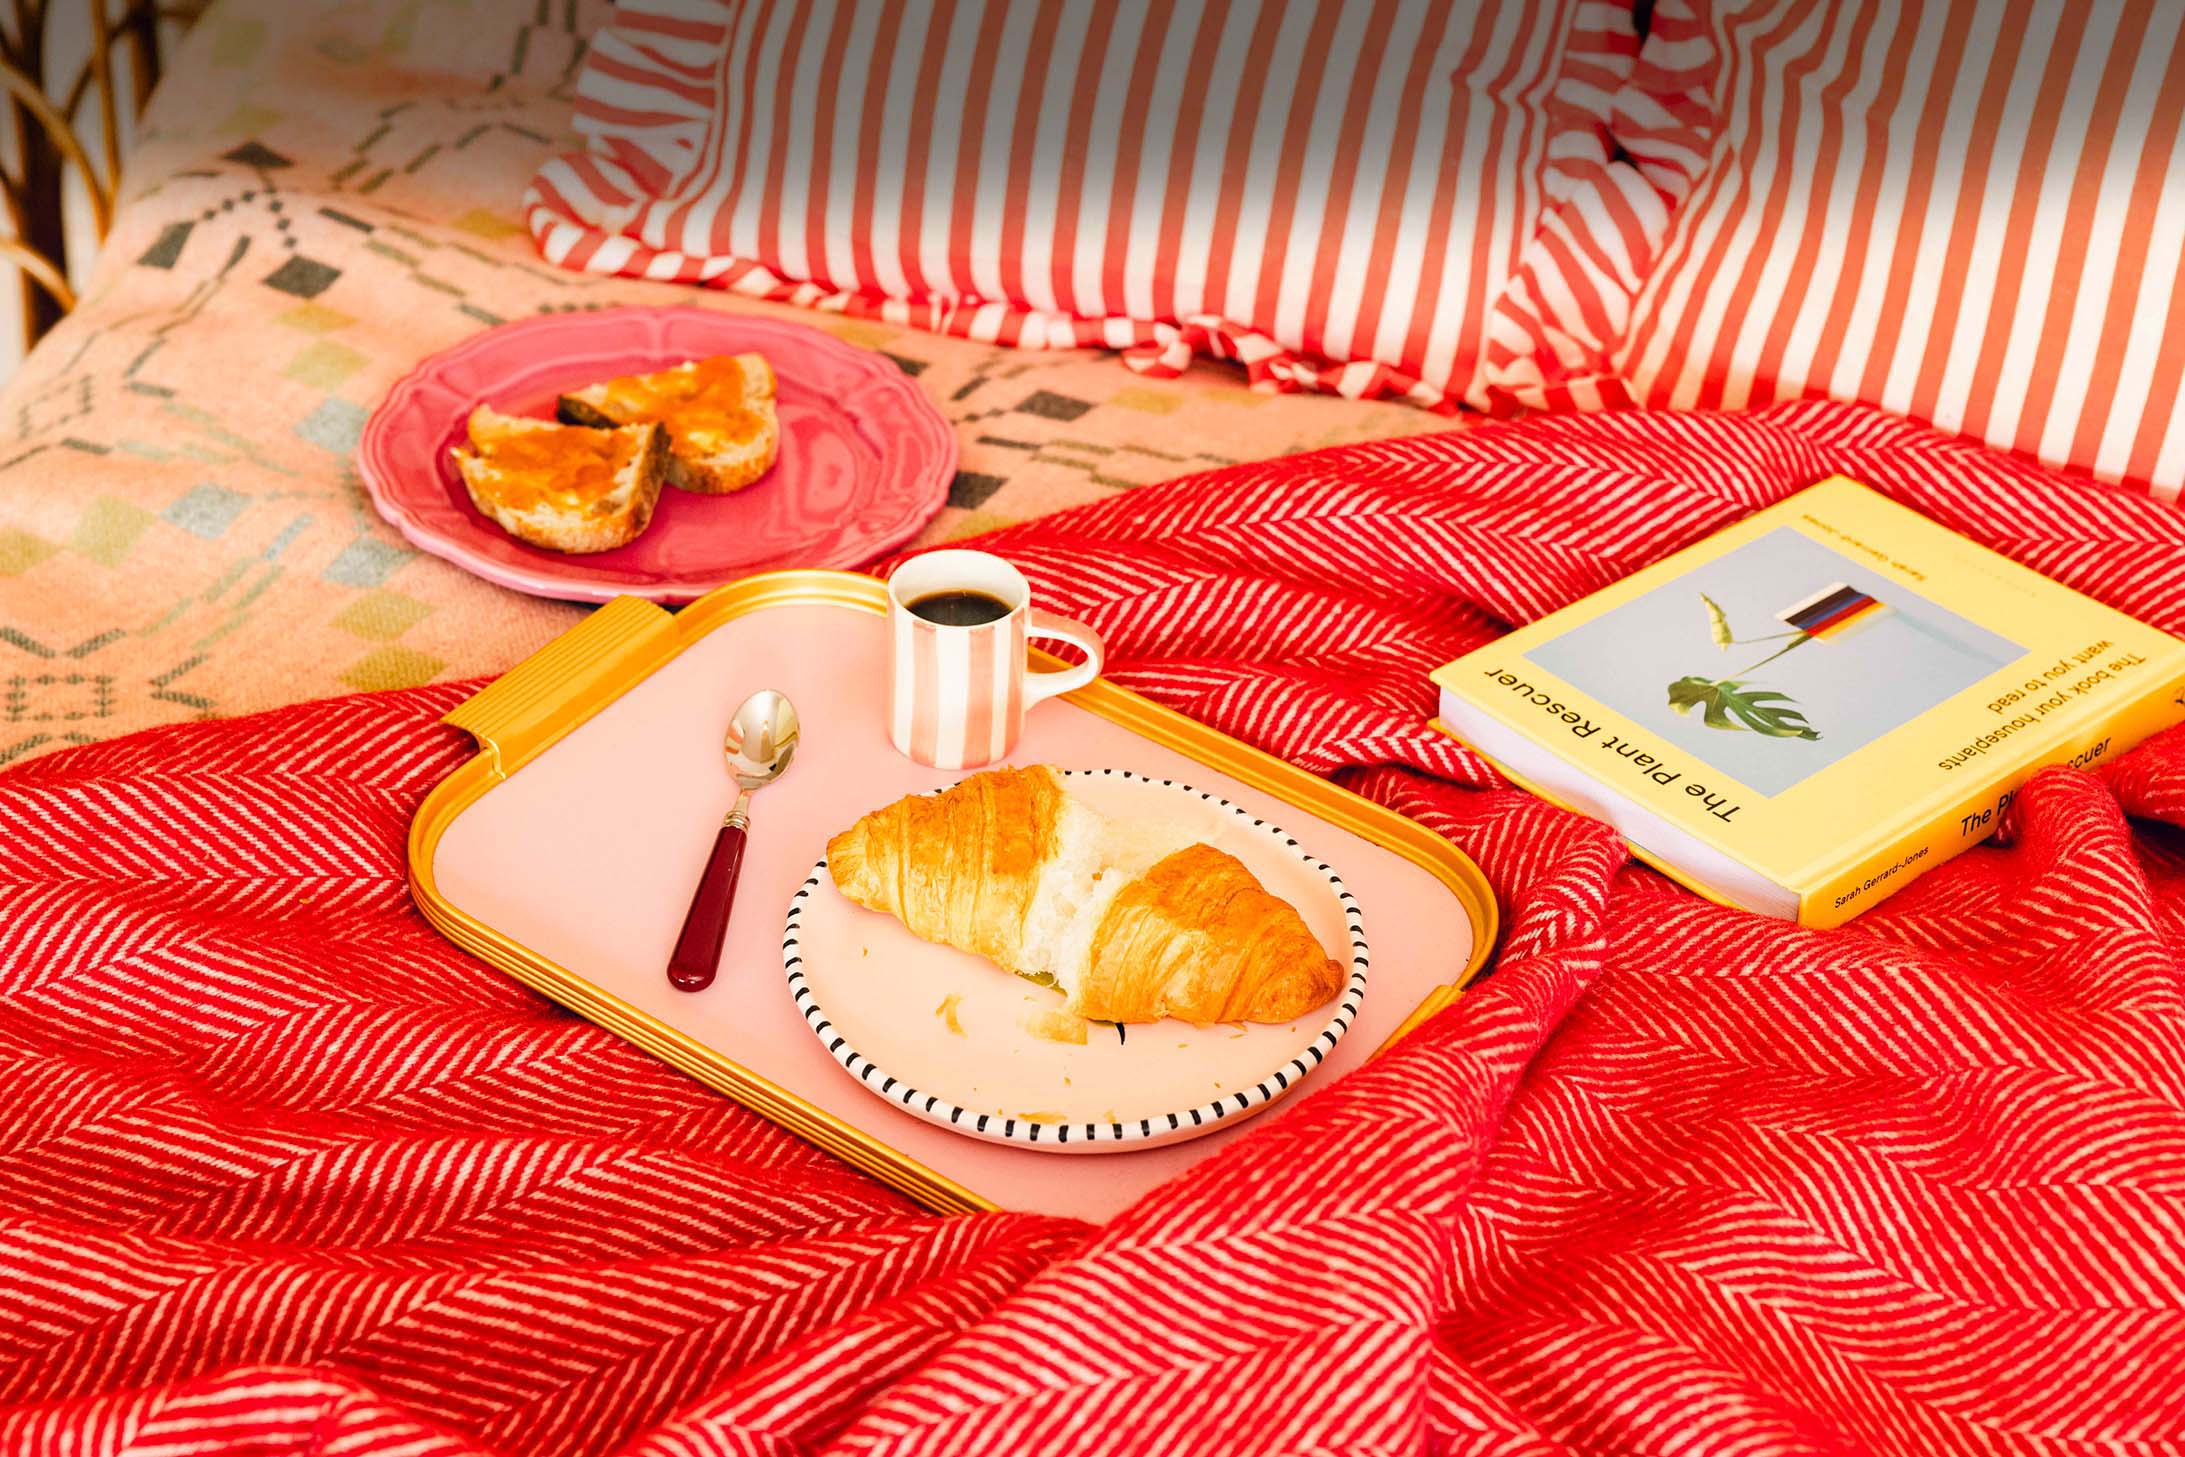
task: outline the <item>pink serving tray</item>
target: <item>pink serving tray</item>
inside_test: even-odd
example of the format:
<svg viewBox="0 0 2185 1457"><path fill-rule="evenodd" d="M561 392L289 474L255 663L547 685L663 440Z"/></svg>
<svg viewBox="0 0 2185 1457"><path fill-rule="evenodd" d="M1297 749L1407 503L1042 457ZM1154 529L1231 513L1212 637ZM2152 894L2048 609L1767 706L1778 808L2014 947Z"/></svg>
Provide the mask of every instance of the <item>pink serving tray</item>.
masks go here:
<svg viewBox="0 0 2185 1457"><path fill-rule="evenodd" d="M464 947L938 1209L1011 1208L1102 1220L1249 1129L1165 1147L1078 1158L974 1140L921 1121L860 1087L806 1028L783 981L782 914L833 833L871 808L959 777L904 760L886 742L884 592L877 580L838 572L788 572L747 579L674 614L628 598L600 611L448 716L478 737L482 751L430 795L412 826L412 888L424 914ZM1197 786L1283 826L1336 868L1364 908L1373 948L1372 982L1357 1022L1299 1098L1355 1066L1479 969L1494 938L1494 902L1475 866L1439 835L1103 681L1034 712L1013 762L1124 768ZM795 769L760 796L720 979L699 996L672 990L662 969L730 790L720 751L721 729L737 701L757 686L780 687L799 705L804 732ZM1288 1100L1262 1116L1280 1119L1299 1100Z"/></svg>
<svg viewBox="0 0 2185 1457"><path fill-rule="evenodd" d="M947 421L889 359L795 322L706 309L633 307L538 316L488 330L424 361L395 385L367 423L358 448L359 469L374 507L412 543L498 585L540 596L600 603L622 594L677 604L752 572L785 565L857 566L910 539L945 503L955 470L956 442ZM632 543L609 552L573 556L535 548L510 535L474 508L449 455L481 402L509 414L552 417L558 393L618 375L653 371L696 358L745 352L765 354L776 375L780 449L776 465L752 486L723 496L664 489L649 528Z"/></svg>

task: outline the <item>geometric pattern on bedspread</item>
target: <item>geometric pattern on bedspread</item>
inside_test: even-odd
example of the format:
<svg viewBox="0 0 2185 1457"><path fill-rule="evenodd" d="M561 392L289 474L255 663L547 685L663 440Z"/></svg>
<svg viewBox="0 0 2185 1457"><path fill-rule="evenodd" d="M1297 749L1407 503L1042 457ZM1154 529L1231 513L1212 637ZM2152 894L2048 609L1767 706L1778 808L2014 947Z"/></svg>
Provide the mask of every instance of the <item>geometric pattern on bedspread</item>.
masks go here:
<svg viewBox="0 0 2185 1457"><path fill-rule="evenodd" d="M32 355L0 401L0 762L165 721L232 714L308 698L499 672L576 620L583 609L496 589L410 547L369 508L350 457L368 411L419 358L507 318L628 303L696 304L785 317L889 354L955 426L961 468L929 543L1023 520L1186 472L1356 440L1450 428L1411 407L1252 393L1232 369L1207 365L1174 382L1124 376L1096 353L1039 356L783 306L720 299L676 286L578 276L541 263L518 220L521 189L544 155L568 148L569 85L604 6L362 0L339 7L228 0L194 30L152 107L110 240L81 307Z"/></svg>

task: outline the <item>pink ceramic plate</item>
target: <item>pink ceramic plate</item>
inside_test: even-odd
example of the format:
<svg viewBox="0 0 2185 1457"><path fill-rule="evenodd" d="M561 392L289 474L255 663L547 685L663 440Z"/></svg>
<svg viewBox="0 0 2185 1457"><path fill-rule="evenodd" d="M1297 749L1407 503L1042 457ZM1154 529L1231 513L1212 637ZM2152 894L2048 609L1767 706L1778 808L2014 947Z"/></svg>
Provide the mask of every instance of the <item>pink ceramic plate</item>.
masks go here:
<svg viewBox="0 0 2185 1457"><path fill-rule="evenodd" d="M1264 1111L1315 1072L1349 1030L1364 1001L1369 955L1361 908L1330 865L1308 853L1290 835L1219 796L1174 781L1113 768L1066 771L1072 792L1117 820L1169 823L1241 859L1265 887L1294 906L1325 949L1348 948L1348 977L1335 999L1288 1024L1198 1026L1173 1019L1125 1027L1093 1022L1082 1044L1048 1040L1035 1026L1040 1014L1060 1010L1062 994L1008 974L969 954L921 941L894 918L854 906L835 889L822 860L791 898L785 922L782 961L795 1008L829 1055L867 1090L930 1123L968 1137L1057 1153L1111 1153L1186 1141L1231 1127Z"/></svg>
<svg viewBox="0 0 2185 1457"><path fill-rule="evenodd" d="M414 544L497 584L540 596L596 602L627 594L677 604L748 573L779 566L855 567L908 540L944 504L956 465L955 438L943 417L889 359L792 322L693 308L622 308L535 317L490 330L427 360L394 387L363 430L357 457L367 490L380 514ZM766 355L777 376L781 442L778 463L758 484L722 497L665 489L650 527L635 542L610 552L573 556L533 548L508 535L473 507L448 455L475 406L485 402L506 413L551 416L557 393L611 376L655 370L701 356L754 351Z"/></svg>

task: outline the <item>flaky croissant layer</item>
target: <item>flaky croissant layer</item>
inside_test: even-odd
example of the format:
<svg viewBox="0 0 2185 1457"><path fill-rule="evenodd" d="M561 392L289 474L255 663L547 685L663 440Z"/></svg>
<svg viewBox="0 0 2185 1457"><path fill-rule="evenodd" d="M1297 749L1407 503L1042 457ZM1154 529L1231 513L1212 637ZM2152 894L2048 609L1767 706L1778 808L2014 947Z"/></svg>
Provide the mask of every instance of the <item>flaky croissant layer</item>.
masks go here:
<svg viewBox="0 0 2185 1457"><path fill-rule="evenodd" d="M1294 908L1266 890L1237 858L1157 826L1117 825L1069 794L1053 769L1037 767L981 772L936 795L912 796L867 815L828 842L827 863L838 890L860 905L895 916L922 938L981 955L1018 975L1051 977L1073 1013L1102 1020L1141 1022L1173 1016L1197 1022L1288 1022L1331 999L1342 977Z"/></svg>

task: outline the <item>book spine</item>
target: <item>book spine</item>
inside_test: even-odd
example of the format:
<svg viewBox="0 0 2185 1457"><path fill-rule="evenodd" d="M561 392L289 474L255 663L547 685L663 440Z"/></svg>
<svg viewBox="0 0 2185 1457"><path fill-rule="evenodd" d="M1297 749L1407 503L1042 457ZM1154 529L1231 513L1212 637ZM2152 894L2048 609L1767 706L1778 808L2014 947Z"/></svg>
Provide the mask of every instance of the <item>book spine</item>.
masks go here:
<svg viewBox="0 0 2185 1457"><path fill-rule="evenodd" d="M2157 732L2185 720L2185 689L2173 674L2118 709L2057 742L2038 757L1978 782L1978 788L1856 859L1802 895L1799 921L1816 929L1836 926L1863 912L1929 870L1993 834L2013 796L2039 769L2059 763L2084 768L2121 754Z"/></svg>

